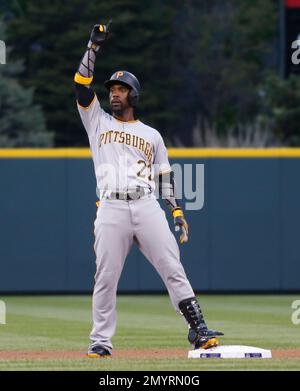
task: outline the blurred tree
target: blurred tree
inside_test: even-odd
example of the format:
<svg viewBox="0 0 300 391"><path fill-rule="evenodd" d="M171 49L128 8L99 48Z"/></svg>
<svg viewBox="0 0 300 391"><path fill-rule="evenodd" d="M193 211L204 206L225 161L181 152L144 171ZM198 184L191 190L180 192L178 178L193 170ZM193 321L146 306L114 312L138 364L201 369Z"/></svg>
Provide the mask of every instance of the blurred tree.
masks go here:
<svg viewBox="0 0 300 391"><path fill-rule="evenodd" d="M15 78L24 70L21 61L15 62L10 61L10 51L7 47L8 57L7 64L0 66L0 147L44 147L53 145L53 134L46 131L44 116L40 106L33 104L33 88L23 88ZM0 20L0 36L2 40L5 40L4 22Z"/></svg>
<svg viewBox="0 0 300 391"><path fill-rule="evenodd" d="M24 14L26 7L26 0L1 0L0 5L0 14L5 20L9 20L11 18Z"/></svg>
<svg viewBox="0 0 300 391"><path fill-rule="evenodd" d="M287 79L282 79L274 75L270 75L267 79L265 94L266 94L266 113L265 118L270 124L274 132L280 139L283 144L291 146L300 146L300 131L299 127L300 119L300 80L299 75L292 75Z"/></svg>
<svg viewBox="0 0 300 391"><path fill-rule="evenodd" d="M105 23L112 17L113 25L111 37L97 58L94 86L104 108L108 110L107 93L102 84L116 69L125 69L136 74L142 85L142 95L137 115L140 119L160 130L170 144L193 145L193 129L199 118L217 129L221 134L238 124L254 122L261 109L260 93L264 83L266 64L270 63L270 51L276 31L276 6L273 0L228 0L224 2L217 0L190 0L186 2L179 0L118 0L90 2L82 0L65 1L29 0L25 2L18 0L22 10L9 22L9 42L16 49L15 55L25 59L25 69L19 76L24 86L36 88L35 102L43 106L47 121L47 127L56 131L56 145L87 145L87 139L79 118L75 104L73 84L73 76L87 43L93 25L100 22Z"/></svg>
<svg viewBox="0 0 300 391"><path fill-rule="evenodd" d="M196 71L198 83L194 87L195 103L194 108L202 117L216 127L218 132L223 133L239 123L253 121L260 112L260 90L265 78L268 63L276 30L276 8L273 0L229 0L222 2L215 0L203 0L198 8L198 36L196 50L193 59L193 65Z"/></svg>
<svg viewBox="0 0 300 391"><path fill-rule="evenodd" d="M173 82L170 78L169 65L173 61L170 44L172 36L171 26L173 7L158 0L145 1L123 0L88 2L81 0L74 0L70 2L63 2L59 0L45 1L28 0L26 4L26 14L11 20L9 27L9 42L14 45L17 54L25 58L25 69L21 76L22 83L26 86L34 86L36 90L36 100L45 110L48 128L56 130L56 145L80 145L87 144L87 138L80 122L75 103L73 76L86 47L93 24L106 23L111 17L113 21L111 38L98 56L95 75L94 87L100 98L103 105L107 108L107 93L102 84L116 69L126 69L137 75L141 82L143 91L138 116L153 126L158 126L163 132L171 118L178 116L176 105L168 103L175 98L171 95Z"/></svg>

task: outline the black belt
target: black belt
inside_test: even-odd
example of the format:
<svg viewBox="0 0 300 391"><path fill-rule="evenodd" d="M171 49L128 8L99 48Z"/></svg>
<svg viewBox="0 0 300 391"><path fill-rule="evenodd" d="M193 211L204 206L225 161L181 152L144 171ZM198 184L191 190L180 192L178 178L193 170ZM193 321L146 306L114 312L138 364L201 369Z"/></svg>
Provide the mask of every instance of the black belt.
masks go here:
<svg viewBox="0 0 300 391"><path fill-rule="evenodd" d="M137 188L137 190L133 192L113 192L110 194L110 198L113 199L124 200L128 201L132 200L136 200L140 198L144 195L146 194L145 189L143 188Z"/></svg>

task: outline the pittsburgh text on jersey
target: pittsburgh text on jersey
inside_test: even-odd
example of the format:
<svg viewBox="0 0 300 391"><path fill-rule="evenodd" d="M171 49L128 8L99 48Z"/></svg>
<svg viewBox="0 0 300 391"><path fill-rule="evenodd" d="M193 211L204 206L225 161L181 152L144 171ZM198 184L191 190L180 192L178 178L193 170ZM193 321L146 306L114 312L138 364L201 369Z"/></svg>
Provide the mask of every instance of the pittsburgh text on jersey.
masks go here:
<svg viewBox="0 0 300 391"><path fill-rule="evenodd" d="M143 152L146 156L149 162L151 162L153 154L153 146L143 138L123 131L110 130L100 134L100 138L99 145L101 148L104 144L115 143L119 143L128 145L137 148Z"/></svg>

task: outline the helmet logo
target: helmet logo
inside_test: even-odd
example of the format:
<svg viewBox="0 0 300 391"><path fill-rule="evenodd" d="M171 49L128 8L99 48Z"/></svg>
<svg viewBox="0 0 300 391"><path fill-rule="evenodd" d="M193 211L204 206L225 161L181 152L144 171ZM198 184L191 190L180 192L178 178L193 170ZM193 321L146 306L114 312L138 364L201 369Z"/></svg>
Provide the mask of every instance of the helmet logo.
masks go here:
<svg viewBox="0 0 300 391"><path fill-rule="evenodd" d="M118 73L117 71L116 78L122 77L124 74L124 72L120 71Z"/></svg>

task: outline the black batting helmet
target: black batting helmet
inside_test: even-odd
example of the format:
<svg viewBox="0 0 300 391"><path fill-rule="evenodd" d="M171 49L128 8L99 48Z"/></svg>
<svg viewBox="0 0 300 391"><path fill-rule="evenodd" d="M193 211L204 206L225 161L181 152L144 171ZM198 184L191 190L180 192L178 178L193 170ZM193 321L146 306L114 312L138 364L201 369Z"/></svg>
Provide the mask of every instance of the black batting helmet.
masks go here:
<svg viewBox="0 0 300 391"><path fill-rule="evenodd" d="M129 104L133 107L137 105L139 98L139 97L141 90L140 84L138 80L132 73L125 71L117 71L112 75L110 79L104 82L105 87L109 90L111 86L118 83L130 88L130 91L128 97Z"/></svg>

